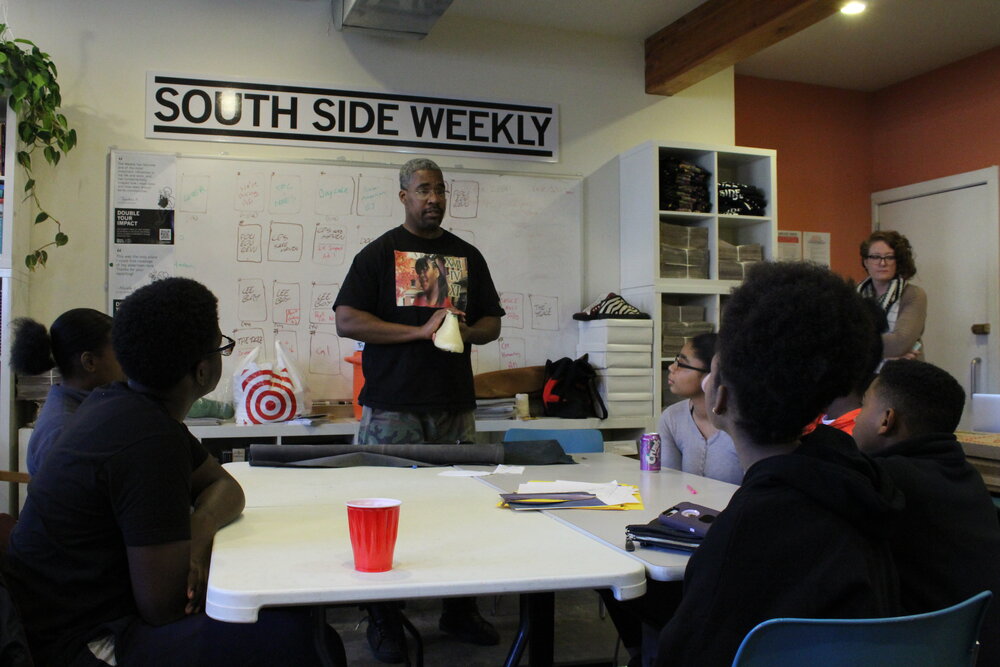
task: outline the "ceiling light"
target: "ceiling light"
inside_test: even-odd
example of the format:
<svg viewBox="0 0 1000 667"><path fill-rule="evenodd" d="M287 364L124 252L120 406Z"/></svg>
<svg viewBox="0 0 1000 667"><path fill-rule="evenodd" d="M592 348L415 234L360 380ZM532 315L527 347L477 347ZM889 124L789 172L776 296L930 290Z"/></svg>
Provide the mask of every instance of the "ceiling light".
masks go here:
<svg viewBox="0 0 1000 667"><path fill-rule="evenodd" d="M846 3L841 7L840 11L844 14L852 15L862 13L866 8L866 3L858 0L853 0Z"/></svg>

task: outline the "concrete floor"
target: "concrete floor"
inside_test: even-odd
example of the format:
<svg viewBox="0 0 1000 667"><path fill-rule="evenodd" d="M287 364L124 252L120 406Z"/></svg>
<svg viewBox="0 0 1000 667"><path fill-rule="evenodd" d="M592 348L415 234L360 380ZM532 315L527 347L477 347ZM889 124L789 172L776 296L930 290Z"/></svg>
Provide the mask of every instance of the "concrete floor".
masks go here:
<svg viewBox="0 0 1000 667"><path fill-rule="evenodd" d="M494 597L479 597L480 613L497 628L501 638L500 645L493 647L482 647L458 642L438 629L441 604L439 600L415 600L406 602L405 613L421 634L424 645L424 664L428 667L494 667L503 664L515 636L519 620L517 595L505 595L500 598L494 615ZM592 590L557 592L555 604L555 660L557 665L613 666L626 664L628 657L620 647L618 660L613 662L618 636L610 617L600 617L597 594ZM338 632L345 646L348 662L351 667L377 667L383 664L374 659L368 647L365 633L364 612L355 607L339 607L328 610L327 620ZM527 665L527 652L520 663Z"/></svg>

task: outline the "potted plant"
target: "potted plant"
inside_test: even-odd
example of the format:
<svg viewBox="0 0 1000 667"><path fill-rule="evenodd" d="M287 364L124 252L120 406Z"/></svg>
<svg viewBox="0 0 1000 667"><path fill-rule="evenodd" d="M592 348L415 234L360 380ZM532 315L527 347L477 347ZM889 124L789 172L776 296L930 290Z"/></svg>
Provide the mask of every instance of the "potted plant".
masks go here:
<svg viewBox="0 0 1000 667"><path fill-rule="evenodd" d="M0 99L9 98L11 107L17 116L17 136L19 143L16 154L17 161L25 170L27 177L24 187L25 199L33 201L38 211L33 223L54 222L56 230L53 240L30 252L25 258L26 267L33 272L38 265L45 266L48 258L47 247L66 245L69 237L61 230L61 222L46 211L39 201L32 169L32 157L39 148L46 162L54 166L58 164L62 154L72 149L77 143L76 131L68 126L66 117L59 112L61 102L56 67L48 54L43 52L31 41L24 39L9 39L7 25L0 23Z"/></svg>

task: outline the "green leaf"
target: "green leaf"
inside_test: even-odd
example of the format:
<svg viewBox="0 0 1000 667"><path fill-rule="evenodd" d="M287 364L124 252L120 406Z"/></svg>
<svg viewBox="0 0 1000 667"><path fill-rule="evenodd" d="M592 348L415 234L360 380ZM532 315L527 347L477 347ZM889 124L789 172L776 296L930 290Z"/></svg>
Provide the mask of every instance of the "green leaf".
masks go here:
<svg viewBox="0 0 1000 667"><path fill-rule="evenodd" d="M48 163L54 165L58 163L58 154L55 149L51 146L46 146L44 150L44 157Z"/></svg>
<svg viewBox="0 0 1000 667"><path fill-rule="evenodd" d="M24 187L24 191L27 192L33 189L35 184L35 180L31 178L29 178L26 182Z"/></svg>
<svg viewBox="0 0 1000 667"><path fill-rule="evenodd" d="M38 263L45 267L47 260L48 256L47 251L42 250L38 252Z"/></svg>
<svg viewBox="0 0 1000 667"><path fill-rule="evenodd" d="M55 242L57 246L62 246L68 244L68 236L64 233L60 232L55 235Z"/></svg>
<svg viewBox="0 0 1000 667"><path fill-rule="evenodd" d="M18 151L17 156L17 162L27 170L31 171L31 162L30 155L25 151Z"/></svg>
<svg viewBox="0 0 1000 667"><path fill-rule="evenodd" d="M30 254L25 257L25 265L30 271L34 271L37 260L33 254Z"/></svg>
<svg viewBox="0 0 1000 667"><path fill-rule="evenodd" d="M35 219L35 224L38 224L46 220L50 217L48 213L43 211L38 213Z"/></svg>

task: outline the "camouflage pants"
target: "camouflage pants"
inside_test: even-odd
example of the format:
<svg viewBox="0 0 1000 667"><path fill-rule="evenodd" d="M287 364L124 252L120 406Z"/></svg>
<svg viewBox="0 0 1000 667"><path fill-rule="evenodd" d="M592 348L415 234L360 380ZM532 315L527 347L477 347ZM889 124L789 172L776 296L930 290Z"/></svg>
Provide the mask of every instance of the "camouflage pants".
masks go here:
<svg viewBox="0 0 1000 667"><path fill-rule="evenodd" d="M459 411L440 410L418 413L375 409L364 406L355 444L440 444L473 443L475 434L475 422L473 410Z"/></svg>

